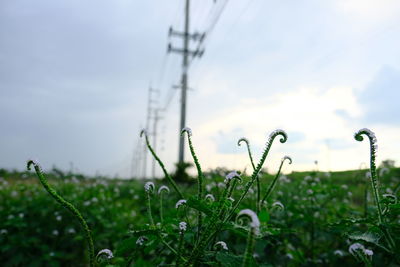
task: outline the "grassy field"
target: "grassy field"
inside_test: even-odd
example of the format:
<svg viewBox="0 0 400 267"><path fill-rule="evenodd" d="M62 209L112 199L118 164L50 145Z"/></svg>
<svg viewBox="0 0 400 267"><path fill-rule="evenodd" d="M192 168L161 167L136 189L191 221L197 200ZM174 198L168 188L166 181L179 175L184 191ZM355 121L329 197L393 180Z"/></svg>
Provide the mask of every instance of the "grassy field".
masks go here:
<svg viewBox="0 0 400 267"><path fill-rule="evenodd" d="M370 181L366 176L367 170L325 173L315 172L293 173L286 176L280 176L266 204L261 205L258 215L260 222L260 233L255 236L254 249L249 265L272 266L362 265L367 263L348 252L350 247L356 241L372 252L371 264L379 266L396 266L399 262L399 257L390 251L390 246L385 239L385 234L377 220L377 212L372 193ZM228 171L221 169L204 174L204 195L213 194L201 202L194 201L197 193L196 183L178 184L189 203L183 208L176 209L175 205L179 198L175 192L156 194L161 185L169 185L167 180L155 180L155 190L150 196L154 228L149 220L146 193L143 187L146 181L112 179L89 177L53 170L45 174L53 188L80 211L91 229L96 253L102 249L108 248L114 253L112 260L100 255L96 264L103 266L109 265L122 266L150 266L176 264L179 260L170 247L187 259L196 243L198 209L203 212L203 225L209 225L213 211L217 209L225 187L224 179ZM2 266L87 266L88 252L84 233L77 219L53 199L43 188L34 172L15 172L0 170L0 261ZM198 265L229 266L241 266L247 248L250 231L247 224L233 218L221 228L207 245L198 261ZM385 207L385 224L399 246L399 204L381 199ZM400 168L381 170L381 192L398 196ZM254 184L238 209L250 209L256 211L256 185ZM261 193L266 191L274 176L264 173L260 178ZM249 177L242 176L243 181L236 188L231 197L237 201ZM187 222L187 229L182 235L178 226L181 221ZM228 251L213 245L218 241L225 241ZM160 203L163 207L162 224L160 214ZM143 244L137 241L141 236L145 236ZM161 243L157 231L161 231L163 235ZM233 205L227 202L223 205Z"/></svg>

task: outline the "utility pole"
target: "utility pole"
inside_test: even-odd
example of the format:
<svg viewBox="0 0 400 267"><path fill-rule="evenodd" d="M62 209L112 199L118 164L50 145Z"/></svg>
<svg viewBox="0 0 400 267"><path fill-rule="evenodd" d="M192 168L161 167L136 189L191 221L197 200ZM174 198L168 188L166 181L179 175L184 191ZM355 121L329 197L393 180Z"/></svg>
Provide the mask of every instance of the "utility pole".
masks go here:
<svg viewBox="0 0 400 267"><path fill-rule="evenodd" d="M158 93L158 90L149 87L148 92L148 99L147 108L146 123L145 128L149 133L149 127L151 116L152 107L152 103L156 102L152 97L152 93ZM148 149L146 144L144 141L143 148L143 163L142 174L142 178L146 178L147 176L147 165Z"/></svg>
<svg viewBox="0 0 400 267"><path fill-rule="evenodd" d="M155 153L157 150L157 128L159 120L163 118L160 116L159 115L159 111L161 111L161 109L157 109L159 108L155 109L154 108L153 126L153 149ZM152 178L154 178L156 177L155 172L156 161L153 156L152 167Z"/></svg>
<svg viewBox="0 0 400 267"><path fill-rule="evenodd" d="M168 52L173 52L178 53L183 55L182 67L181 82L181 105L180 120L179 137L180 135L179 144L179 153L178 162L181 163L184 161L184 138L180 134L181 130L186 126L186 103L187 99L188 79L189 56L196 57L196 56L201 57L204 52L204 50L197 49L193 51L190 50L189 40L197 41L202 42L206 34L202 34L196 33L190 34L189 30L190 6L190 0L185 0L186 2L184 10L185 19L184 28L183 32L174 31L172 27L170 27L169 32L169 36L174 36L178 37L183 38L183 49L173 48L170 42L168 46Z"/></svg>

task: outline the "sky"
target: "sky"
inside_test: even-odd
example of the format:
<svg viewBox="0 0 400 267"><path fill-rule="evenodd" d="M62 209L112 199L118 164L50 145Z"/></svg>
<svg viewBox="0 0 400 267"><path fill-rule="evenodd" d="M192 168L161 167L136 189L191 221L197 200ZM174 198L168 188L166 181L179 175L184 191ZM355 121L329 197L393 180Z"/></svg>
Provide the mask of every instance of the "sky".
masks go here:
<svg viewBox="0 0 400 267"><path fill-rule="evenodd" d="M281 158L286 155L293 157L293 164L284 167L285 172L315 169L315 160L320 171L356 169L369 160L369 143L355 141L353 135L358 129L367 127L376 133L378 140L378 162L387 159L400 160L400 111L398 107L400 80L400 3L396 0L300 0L296 1L226 0L191 0L190 31L208 34L200 47L205 50L203 57L192 59L189 69L187 124L193 131L193 142L203 169L225 167L230 170L242 170L251 168L245 147L237 147L237 140L243 136L249 139L256 161L260 157L270 132L278 128L288 132L288 141L283 144L275 142L264 166L271 172L276 172ZM182 39L168 36L168 29L183 30L184 1L90 0L86 1L68 0L2 0L0 6L0 168L24 170L27 158L37 159L46 171L55 166L63 170L74 170L88 175L133 176L143 177L143 141L139 137L140 130L145 127L149 86L156 89L151 107L163 109L158 126L157 151L171 172L178 157L180 91L172 87L180 83L182 55L167 52L168 42L177 48L182 47ZM151 176L152 161L148 156L146 175ZM161 171L157 165L154 174L161 176ZM187 148L185 160L192 161ZM198 43L191 41L191 48L195 49Z"/></svg>

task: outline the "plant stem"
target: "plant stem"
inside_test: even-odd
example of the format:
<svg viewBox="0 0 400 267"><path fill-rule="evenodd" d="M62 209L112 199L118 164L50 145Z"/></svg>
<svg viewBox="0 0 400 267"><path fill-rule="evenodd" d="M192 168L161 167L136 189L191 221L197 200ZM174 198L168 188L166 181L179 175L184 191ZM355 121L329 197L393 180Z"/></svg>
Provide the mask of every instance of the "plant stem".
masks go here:
<svg viewBox="0 0 400 267"><path fill-rule="evenodd" d="M178 194L180 199L184 199L183 195L180 191L175 182L168 173L163 163L160 159L156 154L150 144L146 133L144 132L146 131L142 131L141 135L141 137L143 133L145 136L145 138L146 144L151 153L162 169L165 176L170 183L174 189Z"/></svg>
<svg viewBox="0 0 400 267"><path fill-rule="evenodd" d="M89 261L89 265L92 267L95 265L94 258L94 246L92 237L90 229L86 221L78 210L74 206L59 195L49 184L47 180L43 174L40 167L38 163L37 163L32 160L27 161L27 169L30 170L32 164L33 165L36 173L41 183L44 187L47 192L59 203L65 208L71 212L79 221L85 232L85 237L87 241L88 245Z"/></svg>

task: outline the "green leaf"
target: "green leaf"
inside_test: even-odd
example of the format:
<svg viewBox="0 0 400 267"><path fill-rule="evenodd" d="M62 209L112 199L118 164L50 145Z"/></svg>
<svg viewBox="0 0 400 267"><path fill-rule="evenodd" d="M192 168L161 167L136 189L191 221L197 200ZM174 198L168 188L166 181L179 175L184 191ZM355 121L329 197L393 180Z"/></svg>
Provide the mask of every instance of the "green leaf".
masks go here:
<svg viewBox="0 0 400 267"><path fill-rule="evenodd" d="M199 201L196 197L191 197L187 200L186 205L192 208L202 212L209 216L212 216L213 212L205 200L203 200Z"/></svg>
<svg viewBox="0 0 400 267"><path fill-rule="evenodd" d="M354 233L348 234L348 238L354 240L359 241L363 241L379 245L379 243L378 243L381 237L381 235L377 233L373 232L369 232L361 233L358 232Z"/></svg>
<svg viewBox="0 0 400 267"><path fill-rule="evenodd" d="M263 222L267 223L269 221L270 217L269 213L266 211L264 210L260 212L258 216L260 221Z"/></svg>
<svg viewBox="0 0 400 267"><path fill-rule="evenodd" d="M243 256L238 256L231 254L222 252L218 252L216 255L216 259L222 266L227 267L232 267L241 266L241 265L243 261Z"/></svg>

